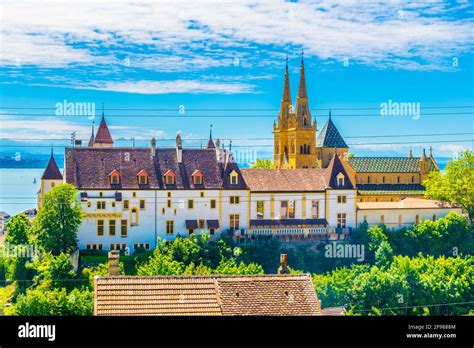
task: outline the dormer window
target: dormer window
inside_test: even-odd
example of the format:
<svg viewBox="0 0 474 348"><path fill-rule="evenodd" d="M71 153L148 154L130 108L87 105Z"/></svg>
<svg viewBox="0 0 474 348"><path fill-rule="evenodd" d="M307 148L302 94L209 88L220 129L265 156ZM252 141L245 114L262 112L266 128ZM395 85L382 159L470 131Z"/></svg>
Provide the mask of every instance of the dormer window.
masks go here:
<svg viewBox="0 0 474 348"><path fill-rule="evenodd" d="M144 185L148 184L148 174L145 170L141 170L137 175L137 180L139 185Z"/></svg>
<svg viewBox="0 0 474 348"><path fill-rule="evenodd" d="M345 178L343 174L341 173L340 172L337 176L337 185L341 187L344 186L345 182Z"/></svg>
<svg viewBox="0 0 474 348"><path fill-rule="evenodd" d="M113 170L109 175L109 180L111 185L116 185L120 183L120 174L118 170Z"/></svg>
<svg viewBox="0 0 474 348"><path fill-rule="evenodd" d="M234 170L229 174L230 178L230 184L233 185L237 185L238 183L238 175L236 171Z"/></svg>
<svg viewBox="0 0 474 348"><path fill-rule="evenodd" d="M203 182L203 177L202 173L198 170L195 170L192 175L193 183L195 185L201 185Z"/></svg>
<svg viewBox="0 0 474 348"><path fill-rule="evenodd" d="M175 183L175 175L173 171L169 170L164 174L165 182L165 184L168 185L174 185Z"/></svg>

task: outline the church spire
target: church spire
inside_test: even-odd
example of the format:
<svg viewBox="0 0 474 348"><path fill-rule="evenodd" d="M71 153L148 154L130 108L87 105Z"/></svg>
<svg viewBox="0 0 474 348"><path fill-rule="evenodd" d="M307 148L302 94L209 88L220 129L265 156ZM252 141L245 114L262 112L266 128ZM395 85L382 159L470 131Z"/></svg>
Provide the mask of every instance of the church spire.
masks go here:
<svg viewBox="0 0 474 348"><path fill-rule="evenodd" d="M284 86L281 103L279 118L278 126L282 128L286 128L288 124L288 119L290 112L291 114L292 107L290 87L289 77L288 64L288 57L287 55L286 60Z"/></svg>
<svg viewBox="0 0 474 348"><path fill-rule="evenodd" d="M304 58L304 51L302 50L301 66L300 71L300 76L298 94L297 98L307 98L306 84L305 77Z"/></svg>
<svg viewBox="0 0 474 348"><path fill-rule="evenodd" d="M213 140L212 137L212 125L211 123L210 128L209 138L206 148L209 149L215 149L215 145Z"/></svg>
<svg viewBox="0 0 474 348"><path fill-rule="evenodd" d="M297 98L296 103L296 119L298 127L304 127L311 126L312 122L311 114L310 113L307 95L305 75L304 58L304 51L302 50L301 66L300 71L300 78Z"/></svg>
<svg viewBox="0 0 474 348"><path fill-rule="evenodd" d="M92 125L91 135L88 145L90 147L94 146L93 145L95 136L94 133L94 121L92 121Z"/></svg>

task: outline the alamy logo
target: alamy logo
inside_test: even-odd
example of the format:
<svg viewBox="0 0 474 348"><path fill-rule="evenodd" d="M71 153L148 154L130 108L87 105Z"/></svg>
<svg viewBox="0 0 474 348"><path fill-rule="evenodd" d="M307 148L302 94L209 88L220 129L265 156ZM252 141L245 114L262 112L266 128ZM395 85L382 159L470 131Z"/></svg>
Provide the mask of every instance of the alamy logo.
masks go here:
<svg viewBox="0 0 474 348"><path fill-rule="evenodd" d="M95 103L85 102L69 102L65 99L63 102L59 102L55 104L55 114L58 116L87 116L91 120L95 118Z"/></svg>
<svg viewBox="0 0 474 348"><path fill-rule="evenodd" d="M414 120L418 120L420 117L420 102L395 102L390 99L389 98L388 102L384 102L380 104L380 114L383 116L412 116Z"/></svg>
<svg viewBox="0 0 474 348"><path fill-rule="evenodd" d="M39 325L29 324L29 322L25 322L27 324L18 326L18 337L23 338L46 338L50 341L55 341L55 325Z"/></svg>
<svg viewBox="0 0 474 348"><path fill-rule="evenodd" d="M325 246L325 257L330 258L356 258L360 262L364 261L365 257L365 246L362 244L346 244L334 243L330 243Z"/></svg>

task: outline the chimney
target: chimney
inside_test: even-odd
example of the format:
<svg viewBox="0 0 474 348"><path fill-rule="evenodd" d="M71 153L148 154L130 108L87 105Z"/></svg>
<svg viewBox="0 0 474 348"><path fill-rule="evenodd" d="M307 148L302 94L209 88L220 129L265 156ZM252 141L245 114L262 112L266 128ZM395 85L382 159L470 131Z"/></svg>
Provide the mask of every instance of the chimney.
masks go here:
<svg viewBox="0 0 474 348"><path fill-rule="evenodd" d="M155 157L156 155L156 140L157 139L153 138L151 140L151 157Z"/></svg>
<svg viewBox="0 0 474 348"><path fill-rule="evenodd" d="M288 256L287 254L280 254L280 263L281 263L277 273L280 274L289 274L290 272L287 266Z"/></svg>
<svg viewBox="0 0 474 348"><path fill-rule="evenodd" d="M182 163L182 140L180 134L178 134L176 138L176 145L177 157L177 161L178 163Z"/></svg>
<svg viewBox="0 0 474 348"><path fill-rule="evenodd" d="M118 276L120 271L119 262L120 251L118 250L110 250L108 254L109 272L109 276Z"/></svg>
<svg viewBox="0 0 474 348"><path fill-rule="evenodd" d="M82 140L80 140L76 139L74 142L75 147L81 147L82 145Z"/></svg>

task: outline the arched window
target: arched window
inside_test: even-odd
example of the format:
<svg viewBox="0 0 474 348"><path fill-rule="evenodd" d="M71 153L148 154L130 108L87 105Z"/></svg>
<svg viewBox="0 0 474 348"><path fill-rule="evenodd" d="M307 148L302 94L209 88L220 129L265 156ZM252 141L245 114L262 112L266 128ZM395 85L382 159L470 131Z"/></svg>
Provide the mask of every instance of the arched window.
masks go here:
<svg viewBox="0 0 474 348"><path fill-rule="evenodd" d="M432 221L436 221L436 214L433 214L432 219Z"/></svg>
<svg viewBox="0 0 474 348"><path fill-rule="evenodd" d="M137 208L133 207L135 208L132 208L131 213L131 225L138 225L138 212Z"/></svg>
<svg viewBox="0 0 474 348"><path fill-rule="evenodd" d="M370 176L368 176L367 179L367 183L371 184L370 183Z"/></svg>
<svg viewBox="0 0 474 348"><path fill-rule="evenodd" d="M382 176L382 183L385 183L385 176Z"/></svg>
<svg viewBox="0 0 474 348"><path fill-rule="evenodd" d="M419 224L420 220L419 219L419 215L416 215L415 218L415 224Z"/></svg>
<svg viewBox="0 0 474 348"><path fill-rule="evenodd" d="M290 146L291 152L293 155L295 152L295 145L293 140L291 143L291 148Z"/></svg>
<svg viewBox="0 0 474 348"><path fill-rule="evenodd" d="M304 154L304 149L303 145L300 145L300 154Z"/></svg>
<svg viewBox="0 0 474 348"><path fill-rule="evenodd" d="M414 181L414 176L411 177L411 182L414 183L415 179Z"/></svg>
<svg viewBox="0 0 474 348"><path fill-rule="evenodd" d="M303 121L303 125L306 126L307 124L307 117L304 117Z"/></svg>
<svg viewBox="0 0 474 348"><path fill-rule="evenodd" d="M380 219L380 223L382 224L386 224L385 223L384 215L381 215Z"/></svg>
<svg viewBox="0 0 474 348"><path fill-rule="evenodd" d="M397 179L397 183L400 183L400 176L398 176Z"/></svg>
<svg viewBox="0 0 474 348"><path fill-rule="evenodd" d="M401 226L402 224L402 215L399 215L398 218L398 225Z"/></svg>

